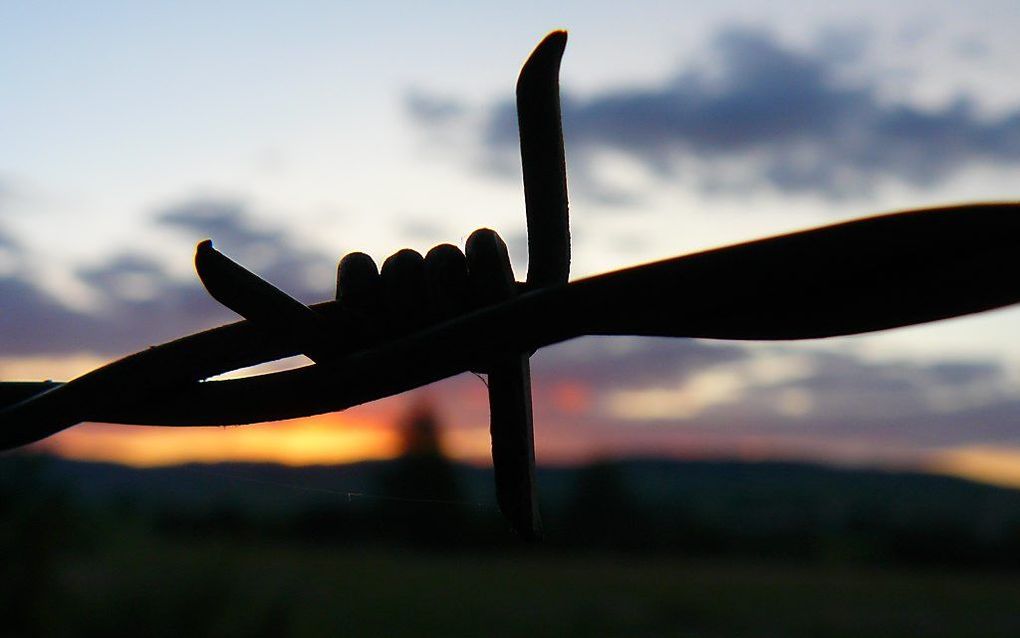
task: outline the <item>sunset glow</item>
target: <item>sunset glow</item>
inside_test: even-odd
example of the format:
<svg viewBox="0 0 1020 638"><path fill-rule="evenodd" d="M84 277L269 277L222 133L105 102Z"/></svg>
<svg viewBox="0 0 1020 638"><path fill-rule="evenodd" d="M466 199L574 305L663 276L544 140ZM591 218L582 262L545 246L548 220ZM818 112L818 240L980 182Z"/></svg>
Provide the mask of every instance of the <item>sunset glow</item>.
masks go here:
<svg viewBox="0 0 1020 638"><path fill-rule="evenodd" d="M965 445L915 454L886 449L887 454L867 454L872 448L841 444L820 447L793 439L692 428L683 421L713 405L737 399L747 382L747 374L734 374L733 367L697 373L679 388L627 390L600 397L598 389L578 378L547 379L535 389L536 412L539 416L535 434L539 464L574 465L607 458L654 457L693 459L731 458L752 461L785 460L827 461L843 464L876 466L926 471L1009 487L1020 487L1020 449ZM440 422L444 453L459 462L485 466L491 462L485 387L470 375L461 380L438 384L426 391L402 395L337 413L250 426L169 428L84 423L41 442L35 449L70 459L148 467L190 463L251 462L290 465L340 464L394 458L400 454L403 423L416 406L432 405ZM1 358L2 369L12 378L70 378L105 362L90 356ZM641 425L648 417L680 419L672 425ZM772 383L783 376L770 373L763 376ZM776 396L782 397L803 390L787 389Z"/></svg>
<svg viewBox="0 0 1020 638"><path fill-rule="evenodd" d="M1020 488L1020 448L994 448L986 446L969 446L939 454L929 469L935 472L1011 488Z"/></svg>
<svg viewBox="0 0 1020 638"><path fill-rule="evenodd" d="M83 424L59 434L44 443L42 448L63 457L80 460L113 462L138 467L160 466L196 462L269 462L289 465L334 464L393 458L399 453L399 435L392 422L362 417L353 413L338 413L303 419L229 428L177 428Z"/></svg>

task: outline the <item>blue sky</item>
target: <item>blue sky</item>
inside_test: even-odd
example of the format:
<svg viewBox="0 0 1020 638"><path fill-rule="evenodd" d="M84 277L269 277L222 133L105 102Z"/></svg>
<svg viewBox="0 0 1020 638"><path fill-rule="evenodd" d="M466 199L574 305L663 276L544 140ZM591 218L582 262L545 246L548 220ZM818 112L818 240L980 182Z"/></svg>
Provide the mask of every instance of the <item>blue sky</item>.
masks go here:
<svg viewBox="0 0 1020 638"><path fill-rule="evenodd" d="M195 243L210 235L222 249L307 301L329 297L335 261L348 250L364 250L380 261L399 247L462 241L476 226L493 226L509 241L519 275L523 273L523 204L508 105L519 65L542 36L555 27L571 31L562 73L577 276L764 235L890 210L964 201L1016 199L1020 149L1020 83L1013 78L1020 53L1020 4L988 2L822 2L558 3L556 8L468 3L359 5L325 2L263 3L9 3L0 8L0 371L3 377L68 376L138 347L231 319L200 288L190 265ZM640 440L646 430L799 442L813 451L862 440L861 459L892 441L903 453L980 446L1020 450L1013 391L1020 367L1020 310L1007 311L874 335L786 346L578 342L540 356L534 364L572 376L566 363L635 371L625 380L607 373L589 381L601 397L589 418ZM789 423L813 419L818 428L790 431ZM652 365L662 351L670 355L666 369Z"/></svg>

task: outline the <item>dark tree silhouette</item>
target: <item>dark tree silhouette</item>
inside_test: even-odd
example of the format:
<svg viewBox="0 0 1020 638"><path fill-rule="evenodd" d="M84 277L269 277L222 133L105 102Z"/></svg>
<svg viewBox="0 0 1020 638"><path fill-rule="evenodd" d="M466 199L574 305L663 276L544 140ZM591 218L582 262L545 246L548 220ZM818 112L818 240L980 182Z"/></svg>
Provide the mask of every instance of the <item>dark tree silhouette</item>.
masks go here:
<svg viewBox="0 0 1020 638"><path fill-rule="evenodd" d="M471 505L466 499L459 483L455 464L445 455L439 421L431 404L424 402L414 406L404 419L402 426L402 453L384 471L380 477L380 493L375 500L375 517L379 536L435 547L454 546L464 542L471 534L466 524Z"/></svg>
<svg viewBox="0 0 1020 638"><path fill-rule="evenodd" d="M406 417L402 426L402 452L382 478L382 486L386 496L414 499L460 503L464 498L457 481L455 466L444 453L438 420L432 404L423 402L415 405Z"/></svg>

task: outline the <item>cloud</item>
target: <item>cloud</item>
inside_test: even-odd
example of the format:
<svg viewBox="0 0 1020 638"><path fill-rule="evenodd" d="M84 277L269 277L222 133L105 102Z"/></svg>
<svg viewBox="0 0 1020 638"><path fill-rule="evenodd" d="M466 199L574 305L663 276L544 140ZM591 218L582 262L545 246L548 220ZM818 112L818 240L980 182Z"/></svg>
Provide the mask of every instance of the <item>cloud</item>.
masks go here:
<svg viewBox="0 0 1020 638"><path fill-rule="evenodd" d="M442 124L453 120L465 114L466 108L454 98L436 96L422 91L412 90L405 93L404 100L405 107L416 120L432 124Z"/></svg>
<svg viewBox="0 0 1020 638"><path fill-rule="evenodd" d="M4 228L0 227L0 255L4 252L21 254L23 248L20 242L5 230Z"/></svg>
<svg viewBox="0 0 1020 638"><path fill-rule="evenodd" d="M536 432L542 451L555 458L557 449L567 457L586 454L687 454L694 453L787 455L836 459L855 463L914 462L933 451L963 445L1016 445L1020 440L1020 401L1007 371L996 361L947 359L933 362L873 361L851 351L829 351L789 344L738 344L690 340L588 337L542 350L531 359ZM483 384L466 375L431 389L441 398L455 427L478 426L489 419Z"/></svg>
<svg viewBox="0 0 1020 638"><path fill-rule="evenodd" d="M664 376L657 387L624 389L611 386L591 389L591 393L606 399L594 409L611 413L618 422L632 426L670 427L753 437L781 437L788 442L851 444L873 450L887 444L916 449L949 446L965 443L1014 443L1020 439L1020 402L1006 370L996 362L948 360L929 363L868 361L854 354L799 349L794 346L769 346L743 350L744 355L694 368L677 377Z"/></svg>
<svg viewBox="0 0 1020 638"><path fill-rule="evenodd" d="M441 240L444 236L448 236L448 229L443 223L434 219L419 217L405 217L400 220L399 224L394 231L402 237L412 241L419 242L429 241L433 242Z"/></svg>
<svg viewBox="0 0 1020 638"><path fill-rule="evenodd" d="M810 356L805 374L779 383L762 385L750 391L751 401L759 400L765 403L792 392L804 397L809 407L800 415L803 419L822 420L833 415L856 417L862 424L882 423L897 419L938 415L1012 401L1012 394L1004 369L994 361L947 361L923 364L904 362L870 362L849 354L816 352Z"/></svg>
<svg viewBox="0 0 1020 638"><path fill-rule="evenodd" d="M102 264L80 269L77 274L100 298L100 311L91 317L102 326L83 338L83 345L98 353L124 353L237 319L236 315L221 306L208 295L197 279L181 280L172 276L159 264L146 257L131 253L124 253L112 257Z"/></svg>
<svg viewBox="0 0 1020 638"><path fill-rule="evenodd" d="M6 201L10 196L10 188L4 179L0 178L0 212L4 211Z"/></svg>
<svg viewBox="0 0 1020 638"><path fill-rule="evenodd" d="M197 278L182 280L172 275L163 265L142 254L128 251L113 255L99 263L80 267L75 275L98 299L98 309L92 313L69 307L33 281L32 273L20 268L0 272L0 353L7 356L91 353L105 356L125 354L140 348L237 319L235 314L219 305L205 292ZM322 301L332 292L333 259L302 247L295 239L279 229L259 227L244 204L228 201L194 200L167 207L156 216L155 225L181 232L195 240L212 236L225 252L304 301ZM15 241L0 233L0 257L21 249Z"/></svg>
<svg viewBox="0 0 1020 638"><path fill-rule="evenodd" d="M34 355L74 353L93 349L85 344L97 342L102 350L109 347L103 324L95 318L70 309L20 275L16 274L0 277L0 351L5 356Z"/></svg>
<svg viewBox="0 0 1020 638"><path fill-rule="evenodd" d="M219 249L269 281L305 302L322 301L333 288L334 259L304 247L294 238L277 228L259 226L241 201L200 199L188 201L168 207L159 212L156 219L157 224L185 233L190 237L211 238Z"/></svg>
<svg viewBox="0 0 1020 638"><path fill-rule="evenodd" d="M697 371L709 367L743 360L748 356L745 349L735 345L713 344L687 339L647 338L629 337L621 338L589 337L580 341L556 346L539 352L535 355L534 371L536 382L569 380L581 383L600 393L623 388L661 387L682 382Z"/></svg>
<svg viewBox="0 0 1020 638"><path fill-rule="evenodd" d="M846 67L860 55L855 47L866 38L826 38L814 49L795 49L762 30L732 29L719 33L708 52L711 63L682 69L672 77L652 86L615 88L582 99L565 92L562 107L572 182L601 199L627 201L630 194L599 175L600 163L612 156L628 157L662 180L687 180L707 191L744 192L765 187L788 193L805 193L831 197L867 196L884 183L895 182L916 187L931 186L975 164L1020 164L1020 108L994 118L979 116L973 96L963 95L944 107L927 107L906 103L890 103L880 98L875 80L847 80ZM477 133L492 166L513 166L518 141L514 106L508 101L489 106L486 123ZM410 103L407 109L425 127L435 123ZM451 108L443 122L460 112Z"/></svg>

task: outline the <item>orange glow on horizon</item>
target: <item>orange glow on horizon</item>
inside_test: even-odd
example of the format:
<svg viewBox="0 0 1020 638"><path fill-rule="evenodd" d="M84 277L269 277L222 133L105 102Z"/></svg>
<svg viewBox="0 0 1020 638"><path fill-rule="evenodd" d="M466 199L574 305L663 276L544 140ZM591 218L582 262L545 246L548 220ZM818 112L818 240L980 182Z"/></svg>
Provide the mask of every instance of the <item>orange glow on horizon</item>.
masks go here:
<svg viewBox="0 0 1020 638"><path fill-rule="evenodd" d="M400 436L391 419L367 418L357 414L337 413L326 415L250 426L177 428L91 424L81 425L56 435L42 446L47 452L75 460L111 462L138 467L150 467L196 462L268 462L289 465L339 464L359 461L388 459L397 456L400 450Z"/></svg>
<svg viewBox="0 0 1020 638"><path fill-rule="evenodd" d="M939 473L1013 489L1020 489L1020 448L997 448L989 446L968 446L940 453L933 462L927 465L926 469Z"/></svg>
<svg viewBox="0 0 1020 638"><path fill-rule="evenodd" d="M192 463L249 462L277 463L291 466L348 463L396 458L402 450L401 429L403 411L402 406L390 415L348 412L250 426L178 428L85 424L63 432L42 443L38 449L74 460L117 463L139 468ZM641 446L623 448L583 445L566 432L550 433L539 447L539 463L574 466L602 459L654 456L682 459L735 459L754 461L801 459L810 462L825 462L825 454L789 454L752 441L739 445L732 441L727 445L658 445L646 450ZM937 452L919 463L895 464L902 469L915 469L1020 490L1020 448L993 448L986 446L970 446ZM443 428L444 451L455 461L484 466L491 464L489 433L486 427L469 428Z"/></svg>
<svg viewBox="0 0 1020 638"><path fill-rule="evenodd" d="M659 428L652 430L626 425L600 427L588 422L597 397L585 383L571 379L553 380L536 399L536 406L548 406L542 424L535 429L538 463L550 465L579 465L599 459L650 457L682 459L796 460L864 466L892 466L941 474L1020 490L1020 447L969 445L923 453L914 451L902 457L876 455L878 442L861 442L850 448L845 440L813 443L773 436L730 436L718 431ZM37 445L36 449L70 459L148 467L192 463L246 462L276 463L293 466L393 459L401 453L401 431L411 405L423 395L412 393L333 414L250 426L181 428L86 424L66 430ZM455 461L486 467L491 462L485 387L470 380L436 393L444 450ZM71 378L105 362L95 357L85 355L65 357L0 357L0 370L7 379ZM628 409L648 408L632 396Z"/></svg>

